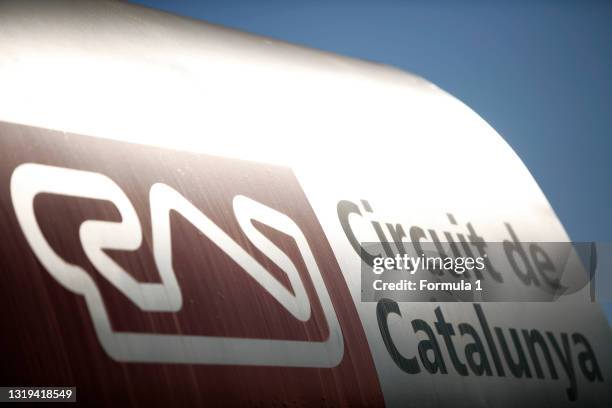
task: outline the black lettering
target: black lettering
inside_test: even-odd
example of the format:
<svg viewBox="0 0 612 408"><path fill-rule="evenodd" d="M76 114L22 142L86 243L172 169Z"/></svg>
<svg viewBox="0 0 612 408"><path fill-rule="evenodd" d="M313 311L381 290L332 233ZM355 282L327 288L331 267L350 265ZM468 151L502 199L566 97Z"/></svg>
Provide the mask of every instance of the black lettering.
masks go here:
<svg viewBox="0 0 612 408"><path fill-rule="evenodd" d="M441 374L447 374L447 370L437 341L431 327L424 321L420 319L416 319L411 322L415 333L421 331L427 334L428 338L419 342L418 347L419 353L423 366L432 374L440 371ZM433 357L433 361L429 360L428 351L432 351Z"/></svg>
<svg viewBox="0 0 612 408"><path fill-rule="evenodd" d="M533 282L535 285L539 285L539 282L531 264L518 238L510 224L505 223L506 227L511 235L512 241L504 240L503 245L507 258L516 274L525 285L529 285ZM524 272L517 263L515 255L519 255L525 268Z"/></svg>
<svg viewBox="0 0 612 408"><path fill-rule="evenodd" d="M555 367L547 344L544 338L540 332L534 329L530 331L523 329L523 336L526 344L538 378L544 378L544 374L539 360L535 346L538 345L548 365L550 374L552 379L558 379L558 375Z"/></svg>
<svg viewBox="0 0 612 408"><path fill-rule="evenodd" d="M377 318L380 331L385 345L389 354L398 367L403 371L410 374L415 374L420 372L420 368L416 357L410 358L405 358L399 351L395 345L389 331L388 322L388 315L392 313L399 315L401 318L401 313L398 304L394 301L387 299L381 299L377 305Z"/></svg>
<svg viewBox="0 0 612 408"><path fill-rule="evenodd" d="M575 344L581 343L584 347L586 349L578 354L578 359L579 365L584 376L591 382L596 381L603 382L603 377L596 358L591 346L586 338L582 334L578 333L573 333L572 338ZM587 363L590 362L591 367L589 370Z"/></svg>
<svg viewBox="0 0 612 408"><path fill-rule="evenodd" d="M466 345L465 350L466 359L470 368L474 373L475 375L480 376L486 373L487 376L491 376L492 372L486 352L478 334L474 328L467 323L462 323L458 326L461 334L464 335L469 334L475 341Z"/></svg>
<svg viewBox="0 0 612 408"><path fill-rule="evenodd" d="M356 252L363 260L367 265L373 266L373 259L381 255L380 254L374 255L368 252L361 246L360 242L356 237L350 225L350 220L349 222L350 215L355 214L361 216L361 213L357 205L347 200L338 201L337 208L337 212L339 220L345 234L351 245Z"/></svg>
<svg viewBox="0 0 612 408"><path fill-rule="evenodd" d="M577 387L571 352L569 341L568 337L566 333L561 333L561 337L564 351L559 346L552 332L546 332L547 336L561 362L570 382L570 387L566 389L569 401L575 401L577 397Z"/></svg>
<svg viewBox="0 0 612 408"><path fill-rule="evenodd" d="M473 304L474 307L488 346L497 372L499 376L506 376L495 344L487 321L481 306L478 304Z"/></svg>
<svg viewBox="0 0 612 408"><path fill-rule="evenodd" d="M438 321L435 324L438 334L442 336L449 353L453 365L458 373L463 376L468 376L467 366L461 362L457 354L452 338L455 334L452 324L447 323L444 318L443 314L440 307L438 307L434 310Z"/></svg>
<svg viewBox="0 0 612 408"><path fill-rule="evenodd" d="M531 379L531 372L516 329L509 329L510 334L515 347L518 361L514 361L513 357L502 330L501 328L497 327L495 329L506 361L510 370L515 377L520 378L524 376Z"/></svg>

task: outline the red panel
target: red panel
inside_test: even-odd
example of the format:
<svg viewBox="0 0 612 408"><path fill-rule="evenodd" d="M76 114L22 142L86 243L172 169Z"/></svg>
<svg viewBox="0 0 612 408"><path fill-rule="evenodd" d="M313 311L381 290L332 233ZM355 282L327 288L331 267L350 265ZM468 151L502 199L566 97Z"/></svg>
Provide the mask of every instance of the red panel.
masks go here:
<svg viewBox="0 0 612 408"><path fill-rule="evenodd" d="M8 124L0 124L0 271L0 302L3 333L0 337L1 385L76 385L78 401L103 405L169 405L177 403L228 405L266 405L283 402L289 405L383 405L382 397L372 358L354 304L330 247L301 187L290 169L258 163L181 152ZM100 345L83 298L65 289L40 265L25 239L12 208L9 185L14 168L25 161L102 173L121 186L135 208L144 232L143 245L135 252L112 251L111 256L140 282L160 282L152 255L148 191L156 181L169 185L189 200L261 263L286 287L291 287L285 274L249 242L237 223L231 206L234 195L243 194L287 215L300 227L314 254L339 320L345 342L344 357L336 368L291 368L118 362L110 358ZM177 313L143 312L96 271L84 254L78 235L79 224L88 219L120 220L118 211L110 202L41 193L35 201L35 214L47 241L61 257L88 270L100 289L114 330L119 331L318 341L326 340L329 331L311 279L293 239L267 226L255 225L296 263L312 307L312 317L306 322L298 321L214 243L178 214L171 215L173 262L183 297L183 307Z"/></svg>

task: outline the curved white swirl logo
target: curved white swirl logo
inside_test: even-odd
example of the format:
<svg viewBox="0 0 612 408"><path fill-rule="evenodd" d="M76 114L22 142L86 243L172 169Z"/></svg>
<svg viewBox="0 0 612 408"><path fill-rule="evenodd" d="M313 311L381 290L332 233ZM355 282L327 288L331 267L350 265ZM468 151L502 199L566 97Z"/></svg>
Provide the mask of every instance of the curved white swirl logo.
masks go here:
<svg viewBox="0 0 612 408"><path fill-rule="evenodd" d="M232 204L234 214L241 229L255 247L263 253L287 275L293 291L288 290L240 245L188 200L167 184L154 183L149 190L150 213L153 239L153 257L161 279L161 283L140 283L107 254L105 250L133 251L142 244L142 227L134 207L124 192L111 178L99 173L27 162L16 167L11 177L10 187L13 206L20 226L31 248L47 271L64 287L84 297L99 340L107 353L116 360L124 361L213 364L265 365L303 367L333 367L339 364L344 354L344 341L338 320L317 263L304 235L296 223L285 214L243 195L235 195ZM182 308L183 298L173 267L170 210L179 213L232 259L295 318L303 322L311 318L311 304L295 264L283 251L254 227L252 221L263 223L293 238L311 278L329 329L329 336L322 342L309 341L127 332L113 331L99 288L93 279L81 266L69 263L54 251L43 235L34 211L34 199L40 193L103 200L113 203L121 217L121 222L88 220L79 225L79 238L86 256L102 276L143 311L176 312Z"/></svg>

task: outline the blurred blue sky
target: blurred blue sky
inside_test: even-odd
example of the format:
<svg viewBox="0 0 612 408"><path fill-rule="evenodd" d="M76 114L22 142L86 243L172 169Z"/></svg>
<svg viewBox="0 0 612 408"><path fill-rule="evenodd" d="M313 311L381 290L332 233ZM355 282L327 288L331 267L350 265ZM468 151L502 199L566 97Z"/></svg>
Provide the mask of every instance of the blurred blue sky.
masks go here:
<svg viewBox="0 0 612 408"><path fill-rule="evenodd" d="M319 0L315 1L269 0L226 0L222 2L155 0L136 0L140 4L242 30L358 58L377 61L404 69L426 78L465 102L493 126L519 154L538 182L574 241L612 241L612 36L612 1L461 1L407 1ZM607 315L612 318L612 304L606 304Z"/></svg>

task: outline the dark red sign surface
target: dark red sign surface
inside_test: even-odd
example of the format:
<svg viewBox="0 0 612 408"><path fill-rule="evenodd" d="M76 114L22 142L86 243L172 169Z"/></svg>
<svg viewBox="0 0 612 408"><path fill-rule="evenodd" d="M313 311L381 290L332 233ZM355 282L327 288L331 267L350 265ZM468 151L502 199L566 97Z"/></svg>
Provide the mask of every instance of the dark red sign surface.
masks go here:
<svg viewBox="0 0 612 408"><path fill-rule="evenodd" d="M289 405L383 405L382 396L369 348L349 291L325 235L301 187L289 168L175 151L4 123L0 125L0 289L2 333L0 337L1 385L76 386L78 401L110 406L129 405L139 406L184 404L267 405L280 402ZM239 225L231 205L235 195L244 195L287 216L299 227L313 253L338 320L344 341L342 359L336 367L328 368L128 362L114 360L102 347L83 297L63 287L41 263L26 240L11 199L11 178L16 167L26 162L103 174L119 186L134 207L142 228L143 244L134 251L106 250L108 255L139 282L161 282L154 259L149 194L153 184L162 183L177 191L235 241L285 287L294 291L285 273L253 245ZM99 273L84 252L78 228L87 220L122 221L113 202L58 194L41 193L33 200L34 214L46 241L65 262L80 266L90 274L100 292L114 332L124 332L321 342L328 338L330 329L312 280L293 238L260 222L252 224L288 256L296 266L310 302L311 314L306 322L299 321L215 243L177 212L171 212L172 263L182 295L182 307L176 312L144 312Z"/></svg>

